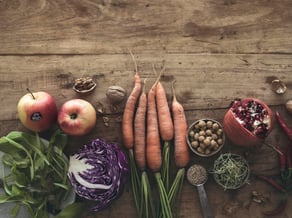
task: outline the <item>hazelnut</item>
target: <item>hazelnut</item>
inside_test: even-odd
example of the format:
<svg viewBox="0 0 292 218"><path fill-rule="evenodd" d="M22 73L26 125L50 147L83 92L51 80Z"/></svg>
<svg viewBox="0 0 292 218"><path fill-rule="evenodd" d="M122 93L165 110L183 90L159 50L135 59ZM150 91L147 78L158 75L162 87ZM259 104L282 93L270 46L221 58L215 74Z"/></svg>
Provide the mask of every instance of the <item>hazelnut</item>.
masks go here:
<svg viewBox="0 0 292 218"><path fill-rule="evenodd" d="M212 136L212 140L213 138L214 140L218 139L218 135L216 134L212 134L211 138Z"/></svg>
<svg viewBox="0 0 292 218"><path fill-rule="evenodd" d="M199 132L200 137L201 136L205 136L206 134L206 132L202 130Z"/></svg>
<svg viewBox="0 0 292 218"><path fill-rule="evenodd" d="M212 128L214 130L218 130L219 129L219 125L217 123L213 123Z"/></svg>
<svg viewBox="0 0 292 218"><path fill-rule="evenodd" d="M198 139L198 141L203 142L205 138L204 136L200 135Z"/></svg>
<svg viewBox="0 0 292 218"><path fill-rule="evenodd" d="M207 120L207 128L211 129L213 124L213 122L209 120L208 122Z"/></svg>
<svg viewBox="0 0 292 218"><path fill-rule="evenodd" d="M217 142L220 146L221 145L223 144L223 140L221 138L217 140Z"/></svg>
<svg viewBox="0 0 292 218"><path fill-rule="evenodd" d="M195 133L194 138L194 140L198 140L200 135L198 134L200 133Z"/></svg>
<svg viewBox="0 0 292 218"><path fill-rule="evenodd" d="M198 141L192 141L191 144L192 147L197 148L199 145Z"/></svg>
<svg viewBox="0 0 292 218"><path fill-rule="evenodd" d="M202 129L206 126L206 122L204 120L200 120L198 124L199 128L203 128Z"/></svg>
<svg viewBox="0 0 292 218"><path fill-rule="evenodd" d="M197 148L197 151L200 153L204 153L204 150L201 146Z"/></svg>
<svg viewBox="0 0 292 218"><path fill-rule="evenodd" d="M193 138L195 134L195 133L192 129L189 133L189 136Z"/></svg>
<svg viewBox="0 0 292 218"><path fill-rule="evenodd" d="M203 141L206 146L209 146L211 142L209 138L207 138Z"/></svg>
<svg viewBox="0 0 292 218"><path fill-rule="evenodd" d="M206 135L211 136L212 135L212 131L209 129L206 130Z"/></svg>

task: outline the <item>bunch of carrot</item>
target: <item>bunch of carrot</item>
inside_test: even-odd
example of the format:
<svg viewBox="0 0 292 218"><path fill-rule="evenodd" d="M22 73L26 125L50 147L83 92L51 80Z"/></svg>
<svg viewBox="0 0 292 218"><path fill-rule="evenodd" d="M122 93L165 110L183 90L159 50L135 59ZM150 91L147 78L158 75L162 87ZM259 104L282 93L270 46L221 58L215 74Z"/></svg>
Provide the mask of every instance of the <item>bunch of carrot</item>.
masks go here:
<svg viewBox="0 0 292 218"><path fill-rule="evenodd" d="M185 172L185 168L190 160L188 147L186 141L187 122L182 105L177 100L174 93L171 109L169 108L164 88L160 81L160 76L159 76L146 95L145 88L146 84L144 79L143 90L141 80L139 76L137 66L135 61L136 72L134 79L134 87L127 100L124 111L122 125L122 133L124 141L124 146L128 149L131 168L131 175L132 189L137 210L139 217L160 217L169 218L173 217L173 203L181 188ZM174 143L174 157L176 165L179 169L171 187L169 181L170 150L172 142ZM149 180L149 173L153 173L156 181L159 194L160 203L158 208L154 206L151 190L152 190ZM161 141L164 142L162 147Z"/></svg>

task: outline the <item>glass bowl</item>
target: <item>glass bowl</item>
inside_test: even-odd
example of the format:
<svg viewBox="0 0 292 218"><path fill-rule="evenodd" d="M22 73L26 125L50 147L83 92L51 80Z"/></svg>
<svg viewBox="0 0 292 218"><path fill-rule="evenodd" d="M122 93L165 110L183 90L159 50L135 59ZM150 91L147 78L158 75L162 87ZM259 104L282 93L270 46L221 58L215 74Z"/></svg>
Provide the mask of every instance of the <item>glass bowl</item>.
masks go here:
<svg viewBox="0 0 292 218"><path fill-rule="evenodd" d="M224 153L219 156L214 162L212 172L214 179L216 182L218 184L226 190L229 189L237 189L241 187L245 184L246 184L249 178L250 172L250 170L248 162L240 155L232 153Z"/></svg>

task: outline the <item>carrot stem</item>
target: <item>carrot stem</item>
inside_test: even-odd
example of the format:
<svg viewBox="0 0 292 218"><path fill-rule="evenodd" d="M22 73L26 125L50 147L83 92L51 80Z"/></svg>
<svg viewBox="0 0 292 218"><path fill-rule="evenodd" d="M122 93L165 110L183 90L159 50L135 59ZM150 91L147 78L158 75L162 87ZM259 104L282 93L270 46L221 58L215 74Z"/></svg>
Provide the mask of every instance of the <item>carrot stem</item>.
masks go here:
<svg viewBox="0 0 292 218"><path fill-rule="evenodd" d="M146 206L143 208L144 214L141 210L140 216L141 215L140 217L146 218L151 217L155 217L156 212L155 211L153 201L151 189L149 182L148 176L146 171L143 171L141 175L141 182L142 186L141 195L144 199L140 202ZM142 205L141 209L143 207Z"/></svg>
<svg viewBox="0 0 292 218"><path fill-rule="evenodd" d="M140 198L140 194L139 190L141 190L141 186L139 177L136 166L134 157L133 150L131 149L128 150L129 154L129 160L130 164L131 178L132 190L135 204L137 211L138 214L140 214L140 204L139 204L141 200L138 198Z"/></svg>
<svg viewBox="0 0 292 218"><path fill-rule="evenodd" d="M145 171L143 171L141 175L141 198L140 196L141 201L140 208L140 212L139 217L142 218L144 217L147 218L149 217L148 208L148 200L147 193L148 195L147 186L145 182Z"/></svg>
<svg viewBox="0 0 292 218"><path fill-rule="evenodd" d="M164 143L163 150L163 162L161 170L162 181L163 181L166 191L170 190L169 189L169 168L170 160L169 162L170 154L170 143L169 141L165 141Z"/></svg>
<svg viewBox="0 0 292 218"><path fill-rule="evenodd" d="M167 193L164 186L161 176L160 172L156 172L155 175L156 180L158 185L159 194L162 210L162 217L165 218L171 218L173 217L170 204Z"/></svg>
<svg viewBox="0 0 292 218"><path fill-rule="evenodd" d="M180 168L177 172L176 176L173 182L170 190L168 194L169 202L170 200L170 205L173 206L175 201L175 200L181 191L184 179L185 173L185 168Z"/></svg>
<svg viewBox="0 0 292 218"><path fill-rule="evenodd" d="M168 193L168 197L169 203L172 209L173 211L174 209L174 205L176 200L181 192L185 175L185 168L179 168L177 172L172 184ZM159 214L159 218L162 218L162 214Z"/></svg>

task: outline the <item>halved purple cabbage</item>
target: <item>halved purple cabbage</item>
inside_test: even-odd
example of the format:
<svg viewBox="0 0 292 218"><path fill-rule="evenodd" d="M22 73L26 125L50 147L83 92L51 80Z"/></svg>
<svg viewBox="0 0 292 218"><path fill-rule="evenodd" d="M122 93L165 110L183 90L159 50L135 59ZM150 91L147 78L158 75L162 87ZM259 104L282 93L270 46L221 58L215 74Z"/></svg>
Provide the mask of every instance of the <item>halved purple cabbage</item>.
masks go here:
<svg viewBox="0 0 292 218"><path fill-rule="evenodd" d="M82 146L74 155L70 156L68 175L70 181L75 190L76 194L86 199L95 201L97 205L92 208L93 211L99 211L106 207L115 199L119 196L128 178L130 170L128 161L124 153L118 145L113 143L109 143L101 139L95 139L90 144Z"/></svg>

